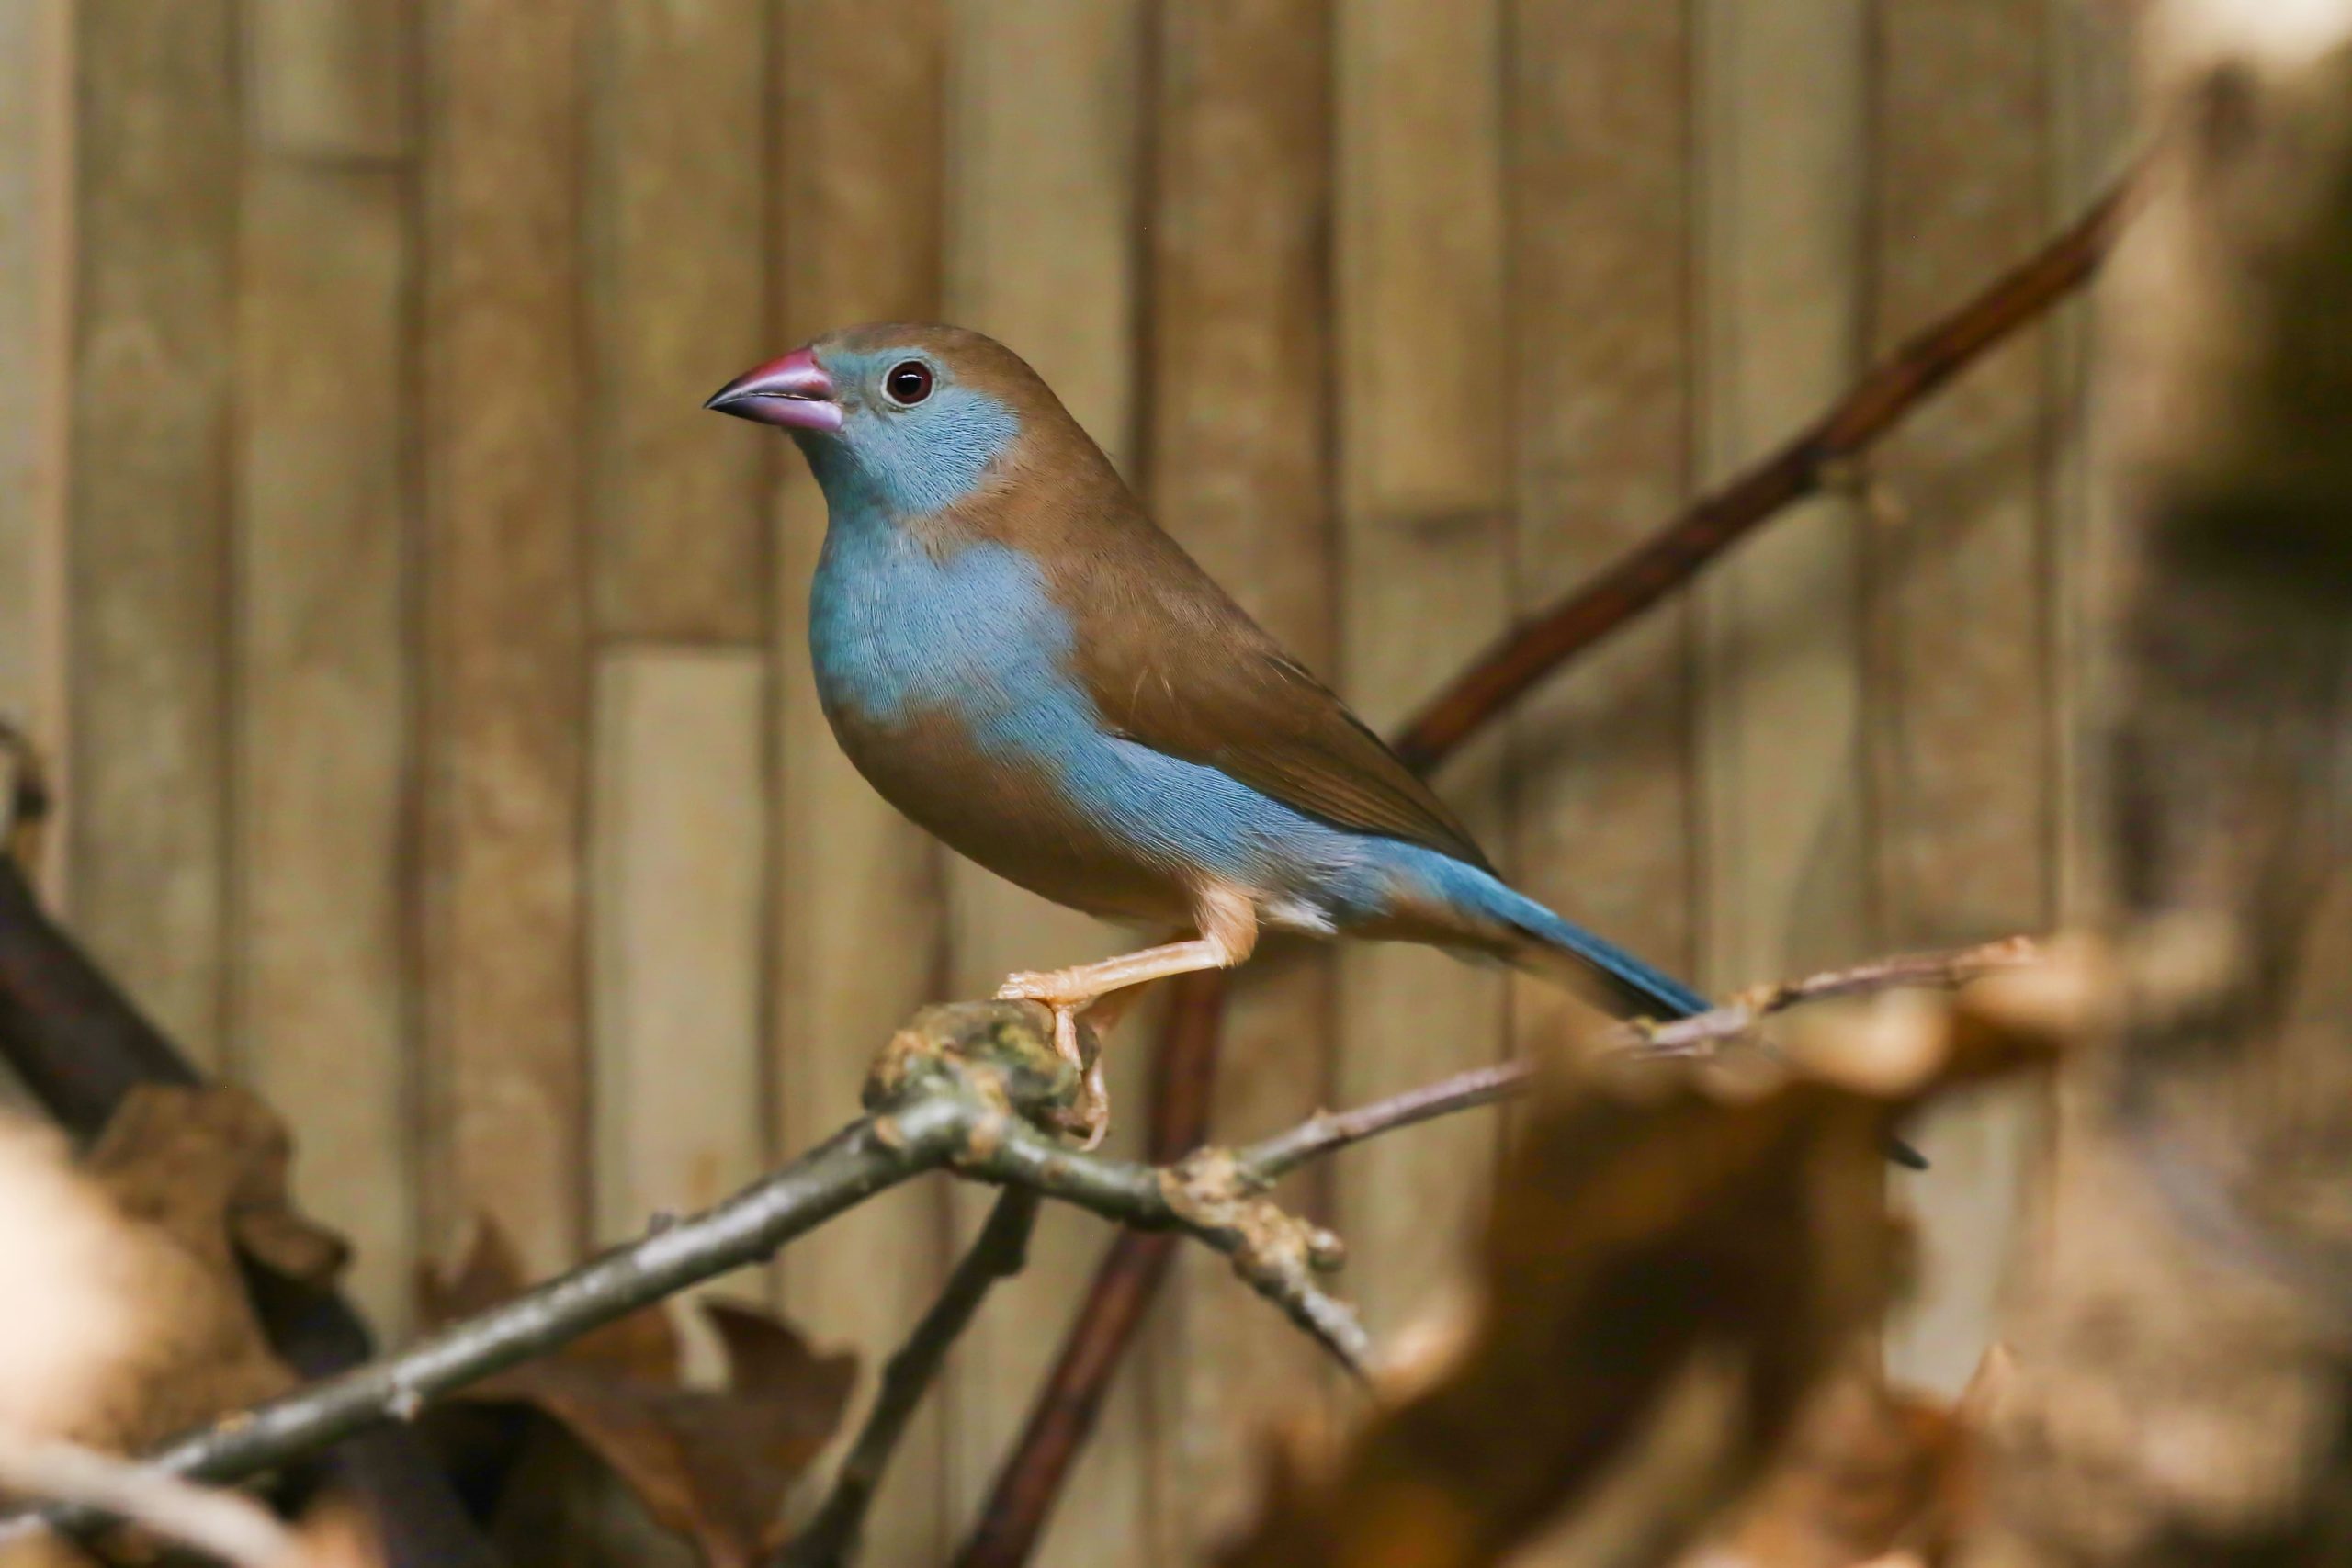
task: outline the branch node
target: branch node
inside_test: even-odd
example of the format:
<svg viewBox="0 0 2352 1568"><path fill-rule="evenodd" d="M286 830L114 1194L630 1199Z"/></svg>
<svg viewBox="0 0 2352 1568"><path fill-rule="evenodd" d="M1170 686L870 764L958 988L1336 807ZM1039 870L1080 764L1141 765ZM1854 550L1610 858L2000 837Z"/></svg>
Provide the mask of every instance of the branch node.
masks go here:
<svg viewBox="0 0 2352 1568"><path fill-rule="evenodd" d="M915 1099L940 1095L975 1102L1057 1134L1069 1131L1083 1089L1080 1070L1053 1049L1050 1012L1038 1003L1023 1001L956 1002L924 1009L893 1037L871 1070L863 1095L867 1109L882 1113ZM967 1140L974 1158L985 1158L975 1143L986 1134L977 1123ZM875 1123L877 1135L888 1138L889 1116L881 1115Z"/></svg>

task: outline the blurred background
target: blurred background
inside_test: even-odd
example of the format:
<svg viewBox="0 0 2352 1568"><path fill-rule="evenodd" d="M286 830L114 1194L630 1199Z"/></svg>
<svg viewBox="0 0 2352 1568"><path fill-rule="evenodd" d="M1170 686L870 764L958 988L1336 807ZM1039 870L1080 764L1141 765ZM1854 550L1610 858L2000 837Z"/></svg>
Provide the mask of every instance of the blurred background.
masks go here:
<svg viewBox="0 0 2352 1568"><path fill-rule="evenodd" d="M999 335L1035 363L1212 572L1378 726L1392 727L1467 659L1821 410L1857 373L2085 208L2117 169L2120 42L2069 0L0 0L0 698L52 758L65 807L44 886L101 958L183 1046L268 1098L296 1128L304 1200L356 1244L356 1292L391 1337L411 1321L413 1269L488 1217L543 1271L724 1192L849 1118L867 1060L916 1005L1112 949L1121 935L1038 903L932 846L870 793L836 753L808 687L801 623L823 509L786 441L698 410L718 384L824 328L865 318L947 318ZM1439 781L1522 887L1713 990L1885 952L2047 928L2074 887L2072 721L2098 530L2084 484L2079 306L1972 371L1855 475L1534 699ZM1184 1256L1054 1529L1050 1562L1179 1561L1249 1496L1261 1422L1324 1397L1315 1352L1204 1257ZM1245 975L1219 1095L1219 1131L1238 1137L1500 1055L1560 1022L1554 996L1424 953L1271 951ZM1025 1276L991 1302L890 1480L871 1562L937 1562L984 1488L1106 1236L1091 1217L1050 1212ZM1921 1133L1928 1290L1887 1341L1895 1371L1949 1390L1976 1363L2036 1108L1969 1106ZM1456 1253L1498 1139L1496 1121L1465 1117L1349 1153L1304 1192L1350 1239L1349 1292L1394 1337ZM769 1279L731 1282L876 1361L927 1300L986 1198L937 1181L892 1195L791 1248ZM1148 1018L1112 1043L1124 1145L1143 1127Z"/></svg>

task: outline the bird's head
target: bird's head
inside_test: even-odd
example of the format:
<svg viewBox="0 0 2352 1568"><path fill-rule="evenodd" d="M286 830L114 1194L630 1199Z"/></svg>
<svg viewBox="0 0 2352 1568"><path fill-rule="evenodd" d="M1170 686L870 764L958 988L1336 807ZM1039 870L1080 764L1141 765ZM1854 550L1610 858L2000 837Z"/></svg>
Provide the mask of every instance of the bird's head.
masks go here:
<svg viewBox="0 0 2352 1568"><path fill-rule="evenodd" d="M1011 457L1027 429L1069 424L1068 415L1037 375L1012 352L982 334L953 327L893 323L855 327L834 332L735 379L707 400L706 408L788 430L802 447L832 506L877 504L901 516L933 513L969 495Z"/></svg>

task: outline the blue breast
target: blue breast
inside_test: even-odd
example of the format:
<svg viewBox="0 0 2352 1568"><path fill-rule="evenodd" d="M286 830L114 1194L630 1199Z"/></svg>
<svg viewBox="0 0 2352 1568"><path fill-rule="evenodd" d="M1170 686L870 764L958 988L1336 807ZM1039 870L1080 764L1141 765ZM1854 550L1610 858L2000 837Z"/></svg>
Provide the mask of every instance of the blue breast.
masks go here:
<svg viewBox="0 0 2352 1568"><path fill-rule="evenodd" d="M1180 760L1106 731L1090 696L1067 672L1074 630L1035 565L1017 550L992 543L967 544L939 555L921 538L879 518L836 514L828 536L812 596L811 647L817 682L829 715L882 733L944 719L960 725L977 750L1049 782L1075 820L1135 858L1194 883L1204 874L1266 893L1304 926L1340 927L1374 915L1390 903L1396 871L1390 852L1409 848L1344 831L1298 812L1210 767Z"/></svg>

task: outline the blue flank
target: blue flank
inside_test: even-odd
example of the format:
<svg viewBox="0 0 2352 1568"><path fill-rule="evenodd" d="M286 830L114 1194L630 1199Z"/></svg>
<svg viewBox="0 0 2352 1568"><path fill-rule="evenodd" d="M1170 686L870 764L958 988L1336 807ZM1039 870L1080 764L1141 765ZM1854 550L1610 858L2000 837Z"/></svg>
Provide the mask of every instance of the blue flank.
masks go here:
<svg viewBox="0 0 2352 1568"><path fill-rule="evenodd" d="M880 728L899 728L926 711L954 714L981 749L1057 781L1067 806L1107 838L1183 885L1208 875L1259 893L1267 923L1323 935L1381 923L1403 908L1442 910L1470 944L1525 955L1530 945L1571 956L1612 976L1666 1015L1702 1011L1705 1002L1676 981L1568 922L1477 868L1417 844L1344 829L1302 813L1210 767L1178 759L1106 731L1090 697L1065 672L1075 633L1034 561L996 543L967 545L944 558L899 521L954 503L1018 432L1018 417L988 396L944 384L916 411L857 410L841 439L803 438L829 504L830 524L812 592L810 637L815 676L824 706Z"/></svg>

